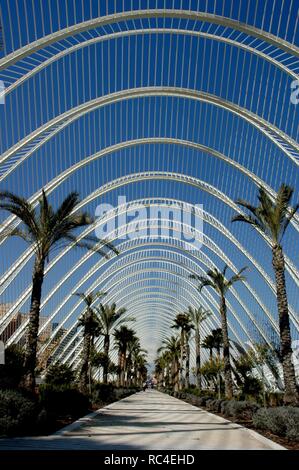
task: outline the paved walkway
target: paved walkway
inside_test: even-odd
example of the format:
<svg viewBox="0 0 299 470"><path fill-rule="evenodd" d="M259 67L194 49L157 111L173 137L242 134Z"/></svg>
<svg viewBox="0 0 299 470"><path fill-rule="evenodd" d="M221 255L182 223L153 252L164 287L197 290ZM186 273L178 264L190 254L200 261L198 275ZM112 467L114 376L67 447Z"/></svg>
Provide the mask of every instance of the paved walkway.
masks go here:
<svg viewBox="0 0 299 470"><path fill-rule="evenodd" d="M101 450L115 450L162 449L175 450L184 449L189 450L206 449L282 449L282 447L252 431L230 422L177 399L153 390L149 390L145 392L140 392L104 408L73 423L54 435L34 438L24 438L0 439L0 451L6 449L40 449Z"/></svg>

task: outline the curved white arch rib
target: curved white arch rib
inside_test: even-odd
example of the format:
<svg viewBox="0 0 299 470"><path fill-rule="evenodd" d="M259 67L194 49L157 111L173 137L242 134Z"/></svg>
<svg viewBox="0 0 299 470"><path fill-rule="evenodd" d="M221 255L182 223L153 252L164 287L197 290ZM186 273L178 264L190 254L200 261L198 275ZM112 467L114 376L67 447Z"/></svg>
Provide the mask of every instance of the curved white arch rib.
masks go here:
<svg viewBox="0 0 299 470"><path fill-rule="evenodd" d="M163 172L141 172L143 173L138 173L119 178L108 183L92 193L79 204L76 208L76 211L80 209L90 201L104 194L112 188L115 189L121 186L128 184L132 181L138 181L150 179L161 179L180 180L183 182L194 186L213 195L236 211L238 214L243 214L240 208L227 196L213 186L198 179L190 176L175 173ZM287 255L285 256L286 268L296 284L299 286L299 272ZM259 232L270 247L271 243L267 236L261 232ZM35 199L39 198L39 192Z"/></svg>
<svg viewBox="0 0 299 470"><path fill-rule="evenodd" d="M175 261L177 260L170 259L164 256L159 255L159 260L155 257L151 259L147 258L143 259L143 253L141 253L141 260L130 260L124 265L122 264L119 269L113 266L113 273L116 268L117 270L117 276L110 274L115 277L123 275L123 269L131 269L133 275L135 275L135 267L136 263L143 264L147 264L154 261L159 265L159 262L169 263L187 271L185 267L186 263ZM259 326L255 318L247 307L240 298L235 288L232 288L231 292L244 311L263 339L271 346L271 342L265 333ZM229 302L228 304L229 308L233 313L235 319L250 340L250 336L247 331L242 322L235 313ZM110 273L105 272L104 275L105 289L107 289L107 284ZM200 267L194 262L192 262L183 256L183 260L187 260L195 269ZM69 319L80 304L80 300L76 306L68 315ZM149 271L161 271L158 265L157 267L149 269ZM71 330L75 325L76 320L70 326ZM118 279L113 286L117 286L119 283ZM100 281L96 281L96 287L97 289ZM206 261L202 260L200 262L206 265ZM191 269L189 265L189 273L197 271L191 271ZM126 277L129 277L128 273L126 270ZM270 312L265 311L266 315ZM275 328L278 333L277 326L275 327ZM217 303L214 307L217 308ZM56 328L56 335L58 330ZM202 268L199 269L203 272ZM58 327L61 328L62 324ZM43 327L44 330L45 325ZM20 329L19 334L20 336Z"/></svg>
<svg viewBox="0 0 299 470"><path fill-rule="evenodd" d="M294 80L298 80L298 74L271 56L255 48L234 39L205 32L185 29L168 28L143 28L131 30L121 31L110 33L103 36L96 37L74 45L53 55L53 56L39 64L27 73L0 92L0 99L5 97L33 76L53 63L58 61L62 58L76 51L95 44L124 37L152 34L162 34L185 35L200 38L206 38L227 44L258 56L270 63L281 70L288 75Z"/></svg>
<svg viewBox="0 0 299 470"><path fill-rule="evenodd" d="M247 331L242 322L238 317L234 309L232 309L231 305L228 301L228 308L248 339L251 339L250 335ZM181 279L180 275L178 275L176 271L171 271L163 268L162 270L160 267L159 271L167 273L174 275L176 279ZM213 296L207 291L204 296L208 297L215 307L217 309L217 303ZM231 330L241 344L241 339L235 330L229 319L229 325ZM97 279L92 286L90 290L97 289L100 283L101 282ZM186 276L184 279L185 282L197 291L193 284ZM187 272L186 268L178 263L175 267L182 270ZM78 337L80 331L78 331L71 341L72 343L76 337ZM136 269L132 274L132 276L136 276ZM202 268L198 266L198 269L203 272ZM152 270L148 268L147 272L152 272ZM132 312L128 312L127 315L132 314ZM67 346L63 349L65 349L70 346ZM142 272L144 271L142 268Z"/></svg>
<svg viewBox="0 0 299 470"><path fill-rule="evenodd" d="M171 204L171 208L174 209L174 203L182 211L191 213L191 210L194 210L196 215L203 217L203 220L215 228L240 250L256 268L264 279L274 294L276 295L276 288L272 280L264 270L257 260L250 255L245 248L223 224L216 218L206 211L202 210L199 214L199 209L188 203L169 198L158 198L158 203L153 199L141 199L130 202L129 208L134 209L136 204L138 209L138 204L154 207L164 205L166 208L169 201ZM28 256L26 258L24 255L11 266L10 273L3 275L0 284L0 295L1 295L18 274L28 261L33 252L30 248L26 252ZM89 235L95 228L105 224L112 220L115 215L115 211L111 210L106 213L104 217L99 220L97 224L91 226L81 234L80 239L87 235ZM74 272L93 254L89 252L70 270ZM125 213L128 208L127 204L117 206L117 213L119 216ZM65 275L64 280L69 279L69 273ZM64 255L69 251L67 247L64 253Z"/></svg>
<svg viewBox="0 0 299 470"><path fill-rule="evenodd" d="M192 291L187 289L183 283L180 287L182 289L188 294L188 300L189 304L195 308L198 306L198 298L202 299L201 302L207 309L211 306L206 302L205 298L200 295L196 298ZM74 340L71 338L57 357L57 361L61 358L70 347ZM208 323L211 324L211 330L214 325L214 321L216 326L220 326L220 321L216 314L208 319ZM168 279L161 278L147 277L139 279L135 283L148 281L154 279L169 283ZM127 281L130 281L130 285L135 284L131 282L131 278L144 272L143 270L138 273L131 274ZM42 353L51 342L49 340L48 344L43 347L43 351L40 351L38 354ZM67 331L61 340L61 344L67 336ZM132 316L133 309L129 311L127 315ZM57 350L58 350L59 346L57 346L53 352L53 356ZM172 276L175 276L179 281L180 279L177 275L173 273ZM212 305L215 306L215 311L217 306L216 303ZM215 312L212 307L213 312ZM194 291L194 286L190 286L193 287Z"/></svg>
<svg viewBox="0 0 299 470"><path fill-rule="evenodd" d="M73 309L73 310L68 313L60 323L59 328L62 328L65 324L72 316L77 309L80 304L79 300ZM125 242L120 245L121 252L124 253L130 252L131 248L132 250L131 244L132 239L129 243ZM205 258L205 264L212 269L213 265L209 261L208 257L199 256L199 252L193 256L197 259ZM42 353L45 348L54 337L57 331L53 332L49 339L49 342L42 346L41 351ZM197 293L197 297L199 297L207 309L209 307L200 293ZM153 244L150 242L144 243L138 243L138 247L144 247L150 246ZM170 240L175 241L177 239L170 239L167 243L160 243L164 248L168 246ZM182 247L175 245L175 249L182 251L184 254L185 250ZM194 303L196 300L192 293L189 292L189 296L194 297ZM183 284L181 285L177 283L180 288L185 289ZM153 277L152 280L160 280L160 278ZM84 278L83 283L87 282ZM142 282L142 279L137 281L138 282ZM196 290L194 285L193 288Z"/></svg>
<svg viewBox="0 0 299 470"><path fill-rule="evenodd" d="M114 23L140 19L155 18L174 18L218 24L231 28L262 40L294 56L299 56L299 48L285 40L270 33L265 31L230 18L205 12L200 12L189 10L165 9L148 9L146 10L136 10L114 14L92 19L57 31L49 35L45 36L14 51L0 60L0 70L4 69L35 52L75 34Z"/></svg>
<svg viewBox="0 0 299 470"><path fill-rule="evenodd" d="M2 322L2 328L13 314L16 310L18 308L24 303L30 294L31 290L29 286L28 288L22 295L15 304L3 318L1 324ZM58 255L55 260L48 265L46 269L46 273L56 264L59 259L60 259L61 255ZM229 202L230 200L222 193L218 192L218 196L221 200L225 201L226 198ZM233 203L233 206L237 212L238 212L242 213L237 206ZM259 301L259 305L264 309L267 311L267 310L261 301ZM297 324L296 317L296 315L292 316L293 321ZM187 177L187 181L191 181L195 179L191 177ZM208 183L203 183L205 188L209 187ZM197 180L196 186L199 186L198 181L200 180ZM179 175L180 179L183 175ZM269 319L271 319L271 316L269 316ZM159 172L160 176L162 175ZM140 177L140 174L137 176ZM148 175L147 172L146 175Z"/></svg>
<svg viewBox="0 0 299 470"><path fill-rule="evenodd" d="M190 305L195 308L198 302L197 302L195 298L195 303L194 305L191 301L190 303L190 298L187 299L184 297L186 300L185 308L183 305L180 311L185 311L188 306L189 305ZM119 305L125 306L128 304L125 304L124 300L126 297L130 297L130 294L128 294L124 297L120 297L119 301ZM216 316L214 319L217 319L216 326L220 327L220 321L218 317L217 306L217 304L218 303L214 304L216 312ZM116 300L115 296L114 296L107 298L107 303L109 303ZM136 303L136 298L132 299L132 296L130 299L130 306L131 302L135 307ZM131 305L129 309L128 307L128 315L131 316L132 312ZM176 297L171 294L167 296L176 300L177 300L177 297ZM142 305L142 301L145 297L144 295L139 297L140 300ZM119 283L115 283L115 288L118 289ZM146 287L141 287L140 289L144 292L145 288ZM126 286L122 288L122 291L128 288ZM154 295L154 299L156 299L156 292L152 295ZM82 330L81 328L79 332L78 330L78 336ZM111 293L111 289L109 287L109 294ZM129 286L133 285L130 281ZM147 278L147 280L151 280L151 278ZM246 334L246 330L243 330L245 334ZM151 289L147 286L146 289ZM174 312L177 312L176 308ZM146 305L143 307L146 308ZM134 276L134 272L132 275ZM171 304L173 305L173 301ZM211 327L213 326L215 325L211 325ZM248 333L247 331L247 335L248 337ZM72 326L71 329L73 328ZM265 340L264 336L263 337Z"/></svg>
<svg viewBox="0 0 299 470"><path fill-rule="evenodd" d="M166 307L158 307L154 304L148 304L148 308L152 309L160 316L159 321L159 331L161 332L160 341L167 335L167 330L169 333L169 325L176 315L172 312ZM82 343L82 339L78 337L79 340L76 345L72 348L70 352L65 355L65 358L62 356L55 358L51 364L59 361L65 363L70 359L69 366L75 363L80 353L80 347ZM148 331L149 327L149 323L145 319L141 319L133 325L131 325L132 328L137 330L140 335L141 332L141 340L143 339L142 332L144 331ZM132 309L131 314L134 315L142 308L142 304L141 304ZM95 347L98 348L101 346L101 338L95 340ZM202 329L205 334L209 334L211 330L205 331L205 328ZM194 346L191 342L191 347L194 351ZM144 327L141 329L140 327Z"/></svg>
<svg viewBox="0 0 299 470"><path fill-rule="evenodd" d="M229 111L248 122L255 127L274 143L279 148L297 165L299 165L299 157L294 155L289 149L289 145L299 155L299 145L296 141L272 124L248 110L228 101L208 93L194 90L175 87L169 87L165 86L159 87L142 87L120 91L103 96L82 104L69 110L62 114L57 116L40 127L14 145L0 156L0 166L13 157L15 158L16 154L30 144L30 148L28 152L23 155L1 176L0 181L7 177L16 167L31 155L46 142L65 127L85 114L104 106L124 100L153 96L173 96L197 100L209 103ZM35 139L41 139L36 145L32 146ZM46 133L45 137L42 136Z"/></svg>
<svg viewBox="0 0 299 470"><path fill-rule="evenodd" d="M47 321L40 330L41 333L45 328L55 317L71 297L73 295L69 294L62 302L58 307L50 316ZM80 288L85 282L103 266L103 262L101 259L88 274L83 277L78 285L76 285L76 288ZM210 262L208 257L202 255L204 254L200 252L195 256L199 260L209 268L214 267L214 264ZM15 333L9 340L9 344L19 339L23 332L26 325L24 323ZM79 301L74 309L68 314L60 325L59 328L69 319L77 308L81 301ZM244 309L250 316L248 309L244 305L238 296L237 300ZM100 279L106 280L108 275L108 271L105 271ZM236 297L237 293L233 290L233 292ZM258 330L260 330L258 325L256 325ZM255 319L251 319L252 320L255 324ZM112 268L115 269L115 264ZM263 335L262 331L259 333ZM55 334L58 332L55 330Z"/></svg>
<svg viewBox="0 0 299 470"><path fill-rule="evenodd" d="M155 327L155 338L157 339L157 343L161 344L163 340L168 336L166 332L169 332L169 320L173 319L167 310L162 308L156 311L161 315L161 321L160 323L161 329L157 330ZM59 362L66 363L70 366L77 367L80 353L80 347L82 344L83 340L81 337L77 344L77 347L75 347L63 357L59 358ZM148 332L148 324L144 320L140 320L136 326L137 332L143 343L144 338L143 333L144 331ZM103 342L101 337L97 338L96 337L95 346L98 350L103 346ZM191 340L191 357L190 359L195 361L195 356L194 352L195 346ZM116 353L111 347L110 359L116 359ZM203 348L202 354L203 358L208 358L208 353ZM136 310L132 310L132 314L136 314ZM233 351L235 352L235 348L232 342L233 347ZM52 363L57 362L55 358ZM45 369L44 374L45 374L47 369Z"/></svg>
<svg viewBox="0 0 299 470"><path fill-rule="evenodd" d="M238 271L237 269L231 261L208 236L203 235L203 239L202 240L203 244L207 246L221 258L234 272ZM27 299L29 297L31 290L30 285L14 304L14 305L3 318L2 324L0 329L0 333L5 328L10 317ZM270 313L253 288L245 280L244 285L255 299L264 312L265 312L273 326L273 327L277 329L277 327ZM173 230L180 232L183 227L189 235L193 237L195 232L197 235L197 239L201 240L202 234L196 230L190 232L188 224L177 223L173 222ZM151 227L159 228L159 219L147 220L141 220L139 225L140 229ZM123 235L132 229L134 232L135 226L134 221L133 223L123 226L123 229L118 230L116 238L122 235L122 230L123 230ZM20 334L25 328L29 320L26 320L9 340L9 342L15 341L15 336ZM46 300L42 301L41 310L45 304ZM45 325L52 319L52 315L51 315ZM169 221L166 220L167 227L169 227ZM49 270L50 264L45 270ZM59 284L63 283L64 279L59 283ZM254 319L252 321L256 323ZM250 316L249 310L248 315Z"/></svg>
<svg viewBox="0 0 299 470"><path fill-rule="evenodd" d="M77 304L75 310L72 310L62 322L60 325L61 328L69 318L70 318L77 307ZM248 310L239 297L236 292L236 298L244 310L244 311L248 312ZM251 320L255 325L260 334L264 337L264 333L263 332L256 323L254 318L251 318ZM56 312L59 312L62 307L63 306L59 306L58 308L52 315L48 320L47 324L52 320L57 313ZM215 267L209 261L204 258L202 261L205 265L210 268ZM41 328L40 332L44 331L43 330L46 326L46 324ZM105 272L104 278L107 278L107 272ZM86 278L85 278L81 281L84 283L86 282ZM55 334L58 333L56 329ZM199 257L200 260L203 256ZM96 270L99 267L95 267ZM54 332L53 335L54 337ZM197 258L198 259L198 255Z"/></svg>

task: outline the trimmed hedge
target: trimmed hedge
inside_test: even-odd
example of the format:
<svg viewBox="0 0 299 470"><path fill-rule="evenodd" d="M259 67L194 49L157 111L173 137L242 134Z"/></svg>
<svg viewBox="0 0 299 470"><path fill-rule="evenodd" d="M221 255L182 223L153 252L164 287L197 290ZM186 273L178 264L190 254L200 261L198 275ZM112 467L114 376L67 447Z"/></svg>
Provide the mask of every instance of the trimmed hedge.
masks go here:
<svg viewBox="0 0 299 470"><path fill-rule="evenodd" d="M253 419L253 423L256 428L267 430L273 433L287 438L294 441L299 442L299 408L291 407L278 407L276 408L261 408L254 414Z"/></svg>
<svg viewBox="0 0 299 470"><path fill-rule="evenodd" d="M20 392L12 390L0 390L0 436L11 436L22 435L33 429L37 411L36 403L32 400L23 396Z"/></svg>

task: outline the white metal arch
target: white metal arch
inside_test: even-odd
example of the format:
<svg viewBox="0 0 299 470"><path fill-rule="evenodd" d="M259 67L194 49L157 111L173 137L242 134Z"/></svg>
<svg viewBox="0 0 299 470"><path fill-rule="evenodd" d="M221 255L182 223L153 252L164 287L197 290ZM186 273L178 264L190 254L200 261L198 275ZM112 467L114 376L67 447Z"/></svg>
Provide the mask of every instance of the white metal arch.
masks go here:
<svg viewBox="0 0 299 470"><path fill-rule="evenodd" d="M192 29L164 28L143 28L109 33L104 36L95 37L58 52L51 57L47 59L19 78L0 93L0 98L7 96L14 90L33 76L53 63L68 55L69 55L76 51L95 44L110 40L113 40L121 37L154 34L162 34L185 35L214 40L218 42L222 42L241 49L245 51L258 56L267 61L287 74L294 80L298 80L298 75L281 62L270 56L260 50L238 41L237 39L232 39L224 36L220 36L202 31L196 31Z"/></svg>
<svg viewBox="0 0 299 470"><path fill-rule="evenodd" d="M78 210L90 201L108 191L129 183L133 181L140 181L150 179L168 179L176 181L180 181L194 186L210 193L235 210L239 214L243 213L235 203L223 193L218 190L214 187L196 178L180 174L161 172L144 172L125 176L108 183L92 193L75 208ZM2 323L6 321L19 306L23 304L30 294L30 286L24 292L21 297L2 319ZM286 268L297 285L299 285L299 272L287 256L285 258L286 264ZM68 249L59 254L46 268L45 273L49 271L68 250ZM265 235L261 233L266 242L271 246L269 239ZM296 316L294 316L294 321L297 322Z"/></svg>
<svg viewBox="0 0 299 470"><path fill-rule="evenodd" d="M269 342L264 333L259 327L254 318L250 313L250 312L243 303L235 290L233 288L232 293L238 302L246 313L261 335L267 342ZM106 271L96 282L96 288L98 288L99 283L104 281L106 286L107 282L107 278L110 276L109 275ZM123 264L120 268L119 267L117 272L121 274L123 269L127 269L128 263L124 267ZM77 307L80 303L80 301L79 300L77 304L69 314L68 317L71 317L73 313L76 309ZM139 261L134 260L130 263L134 265ZM241 328L243 328L237 317L236 319L239 324L240 324ZM91 289L92 291L95 287L94 284ZM56 334L58 330L56 328L55 332ZM177 265L181 266L181 262ZM247 335L250 339L250 335L247 334ZM175 263L173 260L170 262ZM116 281L116 286L118 282L119 281ZM146 262L148 262L148 259L146 259ZM203 264L207 264L204 262L203 260ZM43 327L44 329L45 327L46 323ZM113 268L115 271L115 266ZM59 310L61 308L58 308L58 312ZM158 258L161 260L161 257ZM128 274L126 274L127 278ZM50 319L48 319L49 323ZM86 282L85 279L84 282Z"/></svg>
<svg viewBox="0 0 299 470"><path fill-rule="evenodd" d="M146 10L136 10L109 15L79 23L64 29L59 30L49 35L43 37L17 50L0 60L0 70L4 69L35 52L49 45L62 40L72 35L88 30L118 22L122 22L144 18L174 18L218 24L240 31L269 43L295 56L299 57L299 48L285 40L270 33L244 23L234 20L230 18L199 11L168 9L150 9Z"/></svg>
<svg viewBox="0 0 299 470"><path fill-rule="evenodd" d="M129 99L152 96L174 96L196 100L209 103L229 111L248 122L255 127L268 138L289 157L294 164L299 165L299 146L297 142L289 136L272 124L248 110L228 101L208 93L194 90L174 87L142 87L120 91L103 96L97 98L73 108L47 122L22 139L1 155L0 160L0 166L11 159L14 161L11 166L5 167L1 175L0 182L6 177L21 163L31 155L46 142L65 127L85 114L110 104ZM17 154L24 148L25 152L20 158L15 161ZM30 147L26 153L26 146ZM38 142L34 145L35 139Z"/></svg>
<svg viewBox="0 0 299 470"><path fill-rule="evenodd" d="M234 272L238 271L236 267L217 245L214 244L210 238L203 235L203 244L213 251L217 256L225 262ZM2 325L0 331L4 329L9 318L18 307L24 303L30 294L32 288L29 286L20 298L16 302L3 318ZM248 291L255 299L265 313L275 329L277 330L277 326L274 321L270 313L253 288L245 280L244 285ZM25 328L29 320L26 321L20 327L10 338L8 342L12 342L15 340L15 336L19 335ZM175 224L173 224L173 230L180 232L182 225L188 234L189 226L185 224L179 224L177 228ZM159 220L157 225L153 225L157 222L154 220L145 220L145 229L149 226L154 227L159 227ZM124 226L125 231L135 227L134 222ZM48 319L43 328L51 321L55 312L48 318ZM238 298L238 302L243 306L241 299ZM41 309L47 300L47 299L42 302ZM60 281L60 285L64 282L64 278ZM120 230L118 230L118 234L116 237L120 236ZM140 221L140 229L142 226L142 221ZM189 232L191 236L193 236L193 232ZM246 309L250 318L250 312ZM199 232L198 237L202 236ZM166 220L167 225L170 222ZM58 310L59 311L61 307L59 305ZM198 233L196 229L194 233ZM256 323L254 319L252 321Z"/></svg>

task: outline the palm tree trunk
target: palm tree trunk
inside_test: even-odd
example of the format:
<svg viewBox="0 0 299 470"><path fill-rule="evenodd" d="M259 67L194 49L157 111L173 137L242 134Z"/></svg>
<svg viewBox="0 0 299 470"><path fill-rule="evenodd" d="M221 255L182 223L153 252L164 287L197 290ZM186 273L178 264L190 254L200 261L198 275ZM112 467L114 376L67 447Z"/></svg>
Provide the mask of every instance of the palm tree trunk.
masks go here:
<svg viewBox="0 0 299 470"><path fill-rule="evenodd" d="M79 383L79 388L82 393L86 393L88 391L89 377L89 366L90 358L91 340L91 336L89 332L84 331L83 345L82 358L82 363L80 372Z"/></svg>
<svg viewBox="0 0 299 470"><path fill-rule="evenodd" d="M176 359L174 361L174 372L173 376L174 380L174 390L177 391L179 390L179 361L180 360Z"/></svg>
<svg viewBox="0 0 299 470"><path fill-rule="evenodd" d="M118 371L117 382L117 386L120 387L121 385L121 375L122 359L122 355L121 351L119 351L118 356Z"/></svg>
<svg viewBox="0 0 299 470"><path fill-rule="evenodd" d="M120 386L123 387L124 387L125 383L125 378L126 360L126 352L122 352L121 354L120 371Z"/></svg>
<svg viewBox="0 0 299 470"><path fill-rule="evenodd" d="M42 287L44 276L44 272L45 260L37 258L35 260L32 281L31 303L30 304L29 322L26 335L24 366L24 376L22 382L23 386L30 391L33 391L35 387L35 376L36 360L38 336L40 308Z"/></svg>
<svg viewBox="0 0 299 470"><path fill-rule="evenodd" d="M195 338L196 358L196 367L195 371L196 379L196 385L199 390L201 389L201 376L200 369L201 365L200 346L200 334L198 330L199 329L196 329L195 334Z"/></svg>
<svg viewBox="0 0 299 470"><path fill-rule="evenodd" d="M217 347L217 353L218 365L219 369L217 373L217 381L218 395L218 399L222 398L221 397L221 380L220 363L221 359L220 354L220 347Z"/></svg>
<svg viewBox="0 0 299 470"><path fill-rule="evenodd" d="M186 343L186 365L185 382L185 388L187 388L188 389L190 385L190 346L187 338Z"/></svg>
<svg viewBox="0 0 299 470"><path fill-rule="evenodd" d="M184 386L184 356L185 340L184 333L183 329L181 333L180 346L180 367L179 382L179 386L180 390L182 390Z"/></svg>
<svg viewBox="0 0 299 470"><path fill-rule="evenodd" d="M103 381L106 385L108 381L108 375L109 357L110 339L110 337L107 333L104 337L104 353L106 357L106 360L104 364L103 371Z"/></svg>
<svg viewBox="0 0 299 470"><path fill-rule="evenodd" d="M222 294L220 301L220 311L222 328L223 342L223 351L224 369L225 391L226 397L230 400L233 396L233 389L232 374L230 360L229 342L228 333L227 320L226 307L225 298Z"/></svg>
<svg viewBox="0 0 299 470"><path fill-rule="evenodd" d="M280 349L285 389L284 400L285 404L291 404L295 405L298 404L299 400L296 382L294 366L292 360L292 353L291 338L289 316L287 295L286 291L285 270L285 265L283 252L281 245L277 245L272 248L272 264L274 269L276 282L277 305L279 317L280 339Z"/></svg>

